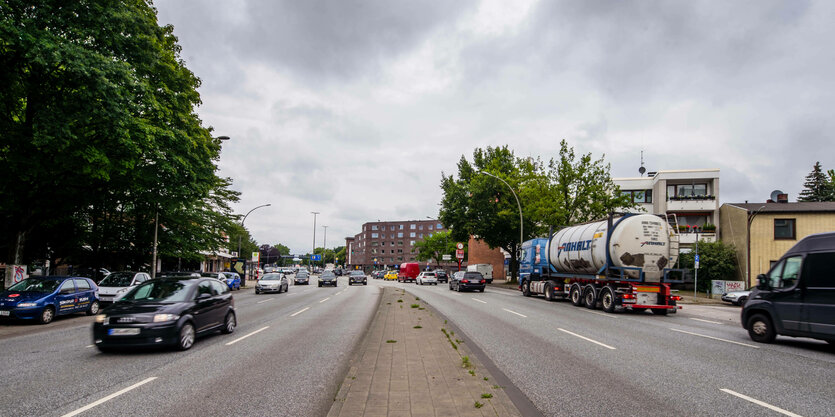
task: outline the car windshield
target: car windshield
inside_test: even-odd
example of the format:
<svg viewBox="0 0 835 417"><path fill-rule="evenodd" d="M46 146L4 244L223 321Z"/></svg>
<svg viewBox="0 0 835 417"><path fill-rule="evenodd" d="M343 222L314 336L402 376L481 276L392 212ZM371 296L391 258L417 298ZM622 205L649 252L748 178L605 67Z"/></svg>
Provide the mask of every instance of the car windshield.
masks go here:
<svg viewBox="0 0 835 417"><path fill-rule="evenodd" d="M261 279L262 280L280 280L281 278L281 274L273 273L267 273L269 274L265 274Z"/></svg>
<svg viewBox="0 0 835 417"><path fill-rule="evenodd" d="M144 301L159 302L169 302L169 303L186 301L189 290L189 286L186 281L170 279L161 279L157 280L151 280L136 287L125 295L118 301L133 302L140 302Z"/></svg>
<svg viewBox="0 0 835 417"><path fill-rule="evenodd" d="M335 276L336 275L332 272L327 271L322 273L321 278L334 278Z"/></svg>
<svg viewBox="0 0 835 417"><path fill-rule="evenodd" d="M358 276L364 276L364 273L361 271L351 271L351 275Z"/></svg>
<svg viewBox="0 0 835 417"><path fill-rule="evenodd" d="M428 277L435 277L435 273L433 272L428 272L423 274L425 275L423 276Z"/></svg>
<svg viewBox="0 0 835 417"><path fill-rule="evenodd" d="M45 279L27 278L18 283L13 285L8 288L8 291L21 292L27 291L32 292L53 293L63 281L52 279Z"/></svg>
<svg viewBox="0 0 835 417"><path fill-rule="evenodd" d="M133 272L115 272L110 274L99 283L99 286L108 287L125 287L130 285L135 275Z"/></svg>
<svg viewBox="0 0 835 417"><path fill-rule="evenodd" d="M483 279L483 277L481 273L477 272L467 272L464 274L464 278L469 279L479 279L477 280Z"/></svg>

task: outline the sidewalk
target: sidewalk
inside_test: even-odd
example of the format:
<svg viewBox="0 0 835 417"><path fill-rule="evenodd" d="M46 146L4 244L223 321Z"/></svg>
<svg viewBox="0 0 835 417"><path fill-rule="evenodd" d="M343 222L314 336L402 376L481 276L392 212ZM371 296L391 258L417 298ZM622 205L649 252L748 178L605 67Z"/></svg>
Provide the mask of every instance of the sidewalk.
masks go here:
<svg viewBox="0 0 835 417"><path fill-rule="evenodd" d="M464 341L459 340L442 319L428 309L423 301L399 288L386 287L379 308L338 392L328 416L414 416L522 416L502 388L494 383L494 379L481 364L477 362Z"/></svg>

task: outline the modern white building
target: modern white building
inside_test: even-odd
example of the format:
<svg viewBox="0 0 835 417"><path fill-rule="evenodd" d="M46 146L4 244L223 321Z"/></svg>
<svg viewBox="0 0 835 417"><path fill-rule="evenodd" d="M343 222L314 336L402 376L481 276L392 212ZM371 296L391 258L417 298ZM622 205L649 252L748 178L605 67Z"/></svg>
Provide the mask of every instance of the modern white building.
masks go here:
<svg viewBox="0 0 835 417"><path fill-rule="evenodd" d="M719 223L719 169L694 169L692 170L668 170L653 172L648 172L646 176L630 178L614 178L613 182L621 188L622 193L628 194L639 210L654 214L667 214L670 221L678 223L682 247L691 245L698 240L715 241L718 232L717 227Z"/></svg>

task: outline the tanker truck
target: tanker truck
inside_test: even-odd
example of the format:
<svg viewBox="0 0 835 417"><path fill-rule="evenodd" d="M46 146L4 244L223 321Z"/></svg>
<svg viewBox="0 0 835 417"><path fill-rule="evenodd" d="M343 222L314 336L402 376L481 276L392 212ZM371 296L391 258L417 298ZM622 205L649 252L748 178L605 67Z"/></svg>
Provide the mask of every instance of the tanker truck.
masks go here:
<svg viewBox="0 0 835 417"><path fill-rule="evenodd" d="M520 289L524 296L543 294L548 301L566 297L574 306L584 306L591 309L600 308L607 312L626 311L642 312L649 309L655 314L663 315L676 312L678 297L671 293L670 284L683 281L683 270L674 268L679 254L679 238L676 227L672 227L667 216L625 213L610 215L608 219L564 228L546 238L537 238L523 242L520 266Z"/></svg>

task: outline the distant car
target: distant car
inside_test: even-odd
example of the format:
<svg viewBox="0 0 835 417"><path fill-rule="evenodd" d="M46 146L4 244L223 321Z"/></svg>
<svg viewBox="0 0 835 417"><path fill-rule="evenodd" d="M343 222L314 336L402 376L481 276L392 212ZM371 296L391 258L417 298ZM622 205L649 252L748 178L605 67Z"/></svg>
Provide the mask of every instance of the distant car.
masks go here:
<svg viewBox="0 0 835 417"><path fill-rule="evenodd" d="M442 282L447 283L449 279L446 271L442 269L437 269L434 271L437 278L438 282Z"/></svg>
<svg viewBox="0 0 835 417"><path fill-rule="evenodd" d="M449 282L449 289L460 292L464 290L477 290L481 292L485 292L486 280L481 273L473 271L458 271L453 274Z"/></svg>
<svg viewBox="0 0 835 417"><path fill-rule="evenodd" d="M226 277L225 281L231 290L241 290L241 279L239 274L235 272L224 272L225 277Z"/></svg>
<svg viewBox="0 0 835 417"><path fill-rule="evenodd" d="M287 278L284 274L278 273L267 273L256 283L255 290L256 295L257 294L272 292L280 293L289 291L289 283Z"/></svg>
<svg viewBox="0 0 835 417"><path fill-rule="evenodd" d="M343 274L343 270L340 268L335 268L334 271L335 275L340 276L344 275Z"/></svg>
<svg viewBox="0 0 835 417"><path fill-rule="evenodd" d="M747 300L752 290L750 287L749 289L737 291L734 291L722 294L721 298L722 300L739 306L743 306Z"/></svg>
<svg viewBox="0 0 835 417"><path fill-rule="evenodd" d="M337 287L337 278L335 274L331 271L324 271L319 277L318 287L321 287L325 285Z"/></svg>
<svg viewBox="0 0 835 417"><path fill-rule="evenodd" d="M349 286L355 283L360 284L367 285L367 277L362 271L358 270L353 270L355 271L350 271L349 276Z"/></svg>
<svg viewBox="0 0 835 417"><path fill-rule="evenodd" d="M133 287L151 279L150 275L142 272L124 271L112 272L99 283L99 300L102 304L113 302L127 292Z"/></svg>
<svg viewBox="0 0 835 417"><path fill-rule="evenodd" d="M200 274L200 276L209 278L213 278L218 280L229 286L230 290L235 290L235 287L240 290L240 277L238 276L237 284L234 283L234 278L230 278L230 276L223 272L205 272ZM230 285L230 281L232 282Z"/></svg>
<svg viewBox="0 0 835 417"><path fill-rule="evenodd" d="M308 272L304 270L299 270L295 275L294 279L294 283L297 285L309 285L310 276Z"/></svg>
<svg viewBox="0 0 835 417"><path fill-rule="evenodd" d="M0 317L36 320L42 324L50 323L56 316L84 312L88 315L96 315L99 311L98 287L92 279L84 277L49 276L45 277L33 277L27 278L9 287L6 291L0 292Z"/></svg>
<svg viewBox="0 0 835 417"><path fill-rule="evenodd" d="M217 279L202 277L164 277L145 282L134 288L112 305L104 309L96 318L93 328L94 345L103 353L122 347L161 346L171 345L183 351L191 348L197 336L219 330L226 334L234 332L237 324L233 298L230 289Z"/></svg>
<svg viewBox="0 0 835 417"><path fill-rule="evenodd" d="M387 280L396 280L398 279L398 275L397 271L393 270L392 270L385 272L384 279Z"/></svg>
<svg viewBox="0 0 835 417"><path fill-rule="evenodd" d="M438 283L437 276L436 278L435 272L420 272L416 279L416 283L419 285L423 285L427 284L432 285L437 285Z"/></svg>

